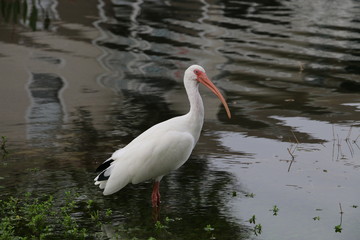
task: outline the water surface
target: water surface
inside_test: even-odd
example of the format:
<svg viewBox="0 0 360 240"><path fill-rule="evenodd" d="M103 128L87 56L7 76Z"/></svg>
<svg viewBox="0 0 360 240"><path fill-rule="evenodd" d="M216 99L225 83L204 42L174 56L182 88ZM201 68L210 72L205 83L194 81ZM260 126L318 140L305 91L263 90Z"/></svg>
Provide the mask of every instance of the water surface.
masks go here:
<svg viewBox="0 0 360 240"><path fill-rule="evenodd" d="M55 194L72 189L114 212L111 223L96 230L110 237L115 232L127 233L128 238L148 239L155 236L160 239L206 239L212 237L204 229L208 224L214 228L213 235L218 239L354 239L359 236L360 212L360 193L358 188L360 164L360 67L360 5L358 1L143 1L40 1L36 31L21 19L15 24L2 21L0 25L0 66L1 70L0 107L0 135L8 138L9 155L1 161L1 198L26 192ZM191 64L202 65L211 79L221 90L229 104L233 117L229 120L218 99L207 89L201 88L206 113L203 133L190 159L183 167L164 178L161 185L162 205L160 219L170 218L175 219L164 236L155 231L150 202L151 182L128 186L114 195L105 197L93 183L94 169L116 149L124 146L143 131L156 123L187 112L188 102L182 83L183 71ZM254 214L263 231L257 237L252 229L256 226L248 221ZM340 224L339 202L343 207L342 233L335 233L334 227ZM271 210L275 204L280 210L275 217ZM46 15L50 20L49 26L45 24ZM312 220L319 215L320 220Z"/></svg>

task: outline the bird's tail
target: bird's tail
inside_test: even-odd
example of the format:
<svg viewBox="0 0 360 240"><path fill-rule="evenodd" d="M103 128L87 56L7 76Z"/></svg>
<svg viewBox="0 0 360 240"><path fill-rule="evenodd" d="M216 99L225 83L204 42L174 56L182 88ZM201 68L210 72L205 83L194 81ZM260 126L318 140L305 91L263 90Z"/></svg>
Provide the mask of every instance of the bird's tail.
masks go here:
<svg viewBox="0 0 360 240"><path fill-rule="evenodd" d="M114 193L118 191L128 184L130 182L131 176L130 172L128 168L123 165L128 163L125 161L116 161L115 163L113 159L107 159L103 164L99 166L97 170L99 170L102 172L93 180L95 181L95 185L99 185L99 189L104 189L103 194L105 195L109 195Z"/></svg>
<svg viewBox="0 0 360 240"><path fill-rule="evenodd" d="M97 168L95 172L102 172L93 180L95 181L95 185L99 185L100 190L101 189L105 189L107 182L107 181L109 178L110 177L113 166L111 165L114 161L114 160L110 158L105 161Z"/></svg>

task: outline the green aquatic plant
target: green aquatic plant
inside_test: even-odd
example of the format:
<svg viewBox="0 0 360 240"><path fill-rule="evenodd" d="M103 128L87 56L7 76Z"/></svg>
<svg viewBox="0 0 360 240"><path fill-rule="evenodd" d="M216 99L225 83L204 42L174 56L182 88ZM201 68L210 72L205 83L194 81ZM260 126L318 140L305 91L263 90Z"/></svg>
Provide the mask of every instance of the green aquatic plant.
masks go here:
<svg viewBox="0 0 360 240"><path fill-rule="evenodd" d="M249 219L249 223L254 224L256 224L256 216L254 215Z"/></svg>
<svg viewBox="0 0 360 240"><path fill-rule="evenodd" d="M159 221L156 221L155 225L155 229L158 230L160 230L168 228L169 227L163 224Z"/></svg>
<svg viewBox="0 0 360 240"><path fill-rule="evenodd" d="M256 197L255 196L255 194L253 193L247 193L246 192L245 197L252 198Z"/></svg>
<svg viewBox="0 0 360 240"><path fill-rule="evenodd" d="M100 218L100 214L99 210L95 210L97 211L92 211L90 214L92 220L97 222L97 220L98 222Z"/></svg>
<svg viewBox="0 0 360 240"><path fill-rule="evenodd" d="M213 240L217 238L215 237L213 231L216 229L209 224L205 227L204 226L204 230L209 234L209 239Z"/></svg>
<svg viewBox="0 0 360 240"><path fill-rule="evenodd" d="M87 207L89 209L91 209L93 207L94 203L94 201L90 199L86 202L87 204L86 208Z"/></svg>
<svg viewBox="0 0 360 240"><path fill-rule="evenodd" d="M279 207L278 209L277 205L274 205L272 209L269 210L273 212L273 216L277 216L279 211Z"/></svg>
<svg viewBox="0 0 360 240"><path fill-rule="evenodd" d="M167 216L166 216L163 222L162 222L158 220L154 223L156 224L154 225L156 230L161 230L168 229L170 227L170 223L174 223L175 221L179 221L183 219L177 217L175 218L171 218ZM108 210L107 211L108 213Z"/></svg>
<svg viewBox="0 0 360 240"><path fill-rule="evenodd" d="M2 236L1 239L8 239L3 237L4 236L11 236L11 239L19 237L28 237L42 239L46 236L50 236L54 228L54 224L49 224L49 219L55 215L53 209L52 211L54 201L52 195L40 200L39 198L31 199L31 194L25 194L25 198L19 198L11 197L7 200L0 200L0 210L1 222L4 223L0 225L0 232Z"/></svg>
<svg viewBox="0 0 360 240"><path fill-rule="evenodd" d="M253 230L255 235L257 236L261 234L262 232L262 225L260 224L256 224L258 225L255 225Z"/></svg>
<svg viewBox="0 0 360 240"><path fill-rule="evenodd" d="M335 232L340 233L342 232L342 225L340 224L338 225L337 225L334 227L335 231Z"/></svg>
<svg viewBox="0 0 360 240"><path fill-rule="evenodd" d="M209 223L205 228L204 226L204 230L207 232L211 232L215 230L215 228L213 228Z"/></svg>
<svg viewBox="0 0 360 240"><path fill-rule="evenodd" d="M254 234L257 236L260 235L262 233L262 225L261 224L256 224L256 216L254 215L248 220L250 224L256 224L253 228L253 232L254 232Z"/></svg>
<svg viewBox="0 0 360 240"><path fill-rule="evenodd" d="M344 213L342 208L342 204L340 203L339 202L340 216L340 223L334 227L336 233L341 233L343 229L342 228L342 218Z"/></svg>
<svg viewBox="0 0 360 240"><path fill-rule="evenodd" d="M105 216L108 217L112 216L112 212L113 213L111 209L106 209Z"/></svg>
<svg viewBox="0 0 360 240"><path fill-rule="evenodd" d="M16 197L9 197L8 199L0 200L0 240L15 239L86 239L94 235L96 231L95 227L89 228L83 225L76 216L80 213L84 218L88 218L93 222L97 224L101 224L107 221L107 217L110 216L112 211L109 209L105 211L93 207L93 200L79 200L78 195L68 191L63 195L55 198L53 195L34 196L30 193L26 193L22 196Z"/></svg>

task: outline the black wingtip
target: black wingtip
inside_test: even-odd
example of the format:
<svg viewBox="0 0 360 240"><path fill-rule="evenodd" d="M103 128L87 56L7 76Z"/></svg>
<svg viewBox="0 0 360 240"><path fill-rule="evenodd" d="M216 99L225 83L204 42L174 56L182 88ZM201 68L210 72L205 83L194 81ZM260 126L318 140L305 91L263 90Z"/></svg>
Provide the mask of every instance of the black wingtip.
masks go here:
<svg viewBox="0 0 360 240"><path fill-rule="evenodd" d="M97 178L97 181L104 181L109 179L110 175L109 176L105 176L106 170L105 170L99 174Z"/></svg>
<svg viewBox="0 0 360 240"><path fill-rule="evenodd" d="M99 166L95 171L95 172L99 172L103 171L109 167L114 160L112 159L110 159L106 161Z"/></svg>

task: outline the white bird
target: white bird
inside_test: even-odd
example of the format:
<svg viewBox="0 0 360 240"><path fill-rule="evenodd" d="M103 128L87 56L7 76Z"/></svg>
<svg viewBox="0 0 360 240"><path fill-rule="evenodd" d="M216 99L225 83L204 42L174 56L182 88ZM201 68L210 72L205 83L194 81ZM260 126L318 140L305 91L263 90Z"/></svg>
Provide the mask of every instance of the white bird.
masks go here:
<svg viewBox="0 0 360 240"><path fill-rule="evenodd" d="M229 118L231 118L231 114L227 104L224 98L220 92L208 78L203 67L196 65L192 65L185 71L184 78L184 83L190 104L190 110L187 114L173 118L157 124L145 131L123 148L114 152L111 157L98 167L96 171L101 172L94 180L96 185L99 185L100 189L104 189L103 194L108 195L112 194L120 190L129 183L136 184L151 179L155 180L152 193L152 207L158 207L160 203L160 194L159 190L161 178L171 171L177 169L187 161L199 138L204 119L204 109L203 102L198 90L199 83L203 84L216 94L224 106Z"/></svg>

